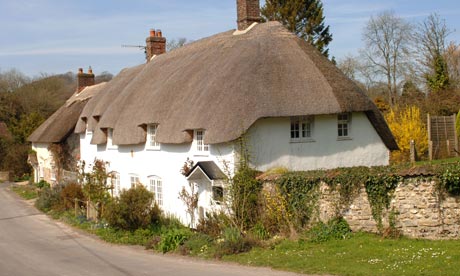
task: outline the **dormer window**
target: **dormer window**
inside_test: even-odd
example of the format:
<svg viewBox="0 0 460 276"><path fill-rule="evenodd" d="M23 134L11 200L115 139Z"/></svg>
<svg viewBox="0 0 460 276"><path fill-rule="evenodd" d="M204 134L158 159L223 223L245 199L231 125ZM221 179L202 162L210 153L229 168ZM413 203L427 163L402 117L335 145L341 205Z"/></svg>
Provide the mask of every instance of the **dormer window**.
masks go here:
<svg viewBox="0 0 460 276"><path fill-rule="evenodd" d="M209 152L209 145L204 143L204 135L205 131L203 130L195 130L195 150L198 152L204 153Z"/></svg>
<svg viewBox="0 0 460 276"><path fill-rule="evenodd" d="M107 149L117 149L117 146L113 144L113 130L112 128L108 128L107 131Z"/></svg>
<svg viewBox="0 0 460 276"><path fill-rule="evenodd" d="M147 125L147 132L146 147L147 149L158 150L160 149L160 144L157 140L157 132L158 124L149 124L151 125Z"/></svg>

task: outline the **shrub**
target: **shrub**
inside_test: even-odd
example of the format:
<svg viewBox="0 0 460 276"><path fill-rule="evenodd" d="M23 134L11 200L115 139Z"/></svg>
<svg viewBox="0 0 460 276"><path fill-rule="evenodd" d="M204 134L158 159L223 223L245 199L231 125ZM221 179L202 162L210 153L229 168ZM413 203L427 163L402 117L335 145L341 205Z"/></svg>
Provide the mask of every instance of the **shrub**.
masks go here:
<svg viewBox="0 0 460 276"><path fill-rule="evenodd" d="M161 235L161 239L158 245L158 250L159 250L164 253L176 250L179 246L184 244L184 243L191 235L191 233L189 229L183 228L181 229L171 229L165 233Z"/></svg>
<svg viewBox="0 0 460 276"><path fill-rule="evenodd" d="M336 218L331 220L326 224L320 221L310 229L307 233L309 240L313 242L324 242L333 239L345 239L350 236L351 230L346 220L340 217L341 218Z"/></svg>
<svg viewBox="0 0 460 276"><path fill-rule="evenodd" d="M120 229L133 231L139 228L145 228L153 223L157 223L160 217L161 212L157 204L154 204L154 195L141 185L136 185L136 186L126 191L122 191L119 198L114 200L107 205L104 211L104 217L110 226Z"/></svg>
<svg viewBox="0 0 460 276"><path fill-rule="evenodd" d="M83 207L84 205L85 198L81 185L80 185L76 183L70 183L63 188L61 192L61 197L63 200L63 205L65 209L70 209L74 208L75 204L75 200L77 200L77 203L79 207Z"/></svg>
<svg viewBox="0 0 460 276"><path fill-rule="evenodd" d="M196 230L201 233L211 236L215 238L219 237L221 234L223 229L230 224L229 219L224 213L212 213L208 214L208 212L205 217L199 219L198 225Z"/></svg>
<svg viewBox="0 0 460 276"><path fill-rule="evenodd" d="M396 151L391 154L394 161L409 161L410 141L414 139L418 153L423 154L428 150L428 142L426 129L421 117L419 108L415 106L409 106L401 110L390 110L390 112L386 114L385 118L393 134L400 149L400 151Z"/></svg>
<svg viewBox="0 0 460 276"><path fill-rule="evenodd" d="M40 180L37 184L36 182L36 187L40 189L42 189L46 187L48 187L49 189L50 185L47 181L43 180Z"/></svg>
<svg viewBox="0 0 460 276"><path fill-rule="evenodd" d="M50 187L46 187L42 189L36 202L35 201L35 206L40 210L44 212L47 212L53 209L56 210L60 210L62 207L61 188L61 187L57 185L51 188Z"/></svg>
<svg viewBox="0 0 460 276"><path fill-rule="evenodd" d="M236 254L249 251L256 243L255 241L247 237L243 237L238 229L230 227L224 229L223 234L223 239L217 246L215 254L215 257L220 258L225 255Z"/></svg>
<svg viewBox="0 0 460 276"><path fill-rule="evenodd" d="M201 233L195 233L187 239L184 243L180 248L181 253L184 255L206 255L211 247L213 242L213 238L205 234Z"/></svg>
<svg viewBox="0 0 460 276"><path fill-rule="evenodd" d="M456 163L454 164L450 164L442 167L442 171L438 174L440 174L440 183L443 188L450 194L456 196L460 195L460 163Z"/></svg>

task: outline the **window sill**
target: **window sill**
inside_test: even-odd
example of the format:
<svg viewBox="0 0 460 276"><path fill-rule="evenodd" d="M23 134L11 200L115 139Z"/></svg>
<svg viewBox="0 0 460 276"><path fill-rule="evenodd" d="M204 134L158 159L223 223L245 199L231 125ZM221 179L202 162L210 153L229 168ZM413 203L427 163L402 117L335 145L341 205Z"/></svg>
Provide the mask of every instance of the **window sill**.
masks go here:
<svg viewBox="0 0 460 276"><path fill-rule="evenodd" d="M192 155L197 156L201 156L205 157L209 156L209 152L196 152Z"/></svg>
<svg viewBox="0 0 460 276"><path fill-rule="evenodd" d="M303 138L305 139L291 139L290 142L291 144L300 143L311 143L316 142L316 140L307 138Z"/></svg>
<svg viewBox="0 0 460 276"><path fill-rule="evenodd" d="M337 141L346 141L353 140L351 137L337 137Z"/></svg>

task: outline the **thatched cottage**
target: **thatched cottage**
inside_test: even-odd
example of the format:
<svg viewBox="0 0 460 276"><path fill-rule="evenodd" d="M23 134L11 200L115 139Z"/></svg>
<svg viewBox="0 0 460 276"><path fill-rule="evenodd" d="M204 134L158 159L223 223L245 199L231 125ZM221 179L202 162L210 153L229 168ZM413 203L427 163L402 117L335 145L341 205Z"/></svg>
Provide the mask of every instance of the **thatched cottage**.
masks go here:
<svg viewBox="0 0 460 276"><path fill-rule="evenodd" d="M28 162L32 167L34 171L34 181L37 182L44 180L52 184L59 181L60 174L64 168L58 168L66 164L57 164L52 151L52 145L58 145L62 147L61 149L65 151L65 157L73 160L66 160L68 164L75 163L80 157L80 139L79 135L74 133L75 126L83 109L91 97L92 97L101 91L106 83L95 84L95 76L90 68L86 74L80 67L77 77L77 88L74 94L53 114L31 134L28 138L32 145L33 154L29 154Z"/></svg>
<svg viewBox="0 0 460 276"><path fill-rule="evenodd" d="M164 54L165 41L160 32L152 31L147 40L148 63L136 67L125 69L88 101L79 116L75 130L80 136L80 156L88 164L96 158L109 162L116 194L122 189L127 189L139 182L155 192L156 200L165 211L176 215L186 221L185 207L178 198L178 192L190 182L199 188L199 215L219 207L219 200L225 189L224 175L233 174L240 155L238 151L239 138L243 137L253 167L261 171L276 167L300 170L341 167L388 165L390 150L397 149L397 145L380 112L360 88L308 43L288 31L278 22L259 23L259 0L237 0L238 28L196 41ZM197 164L185 177L179 172L187 157Z"/></svg>

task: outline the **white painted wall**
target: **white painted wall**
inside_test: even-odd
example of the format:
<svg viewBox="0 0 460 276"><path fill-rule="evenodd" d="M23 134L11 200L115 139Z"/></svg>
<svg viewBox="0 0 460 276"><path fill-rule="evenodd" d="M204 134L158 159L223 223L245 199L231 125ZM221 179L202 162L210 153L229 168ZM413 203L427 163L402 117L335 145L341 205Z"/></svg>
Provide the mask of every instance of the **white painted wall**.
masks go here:
<svg viewBox="0 0 460 276"><path fill-rule="evenodd" d="M309 170L313 169L358 166L364 166L387 165L389 161L389 152L364 113L353 113L351 124L351 140L337 140L337 115L327 115L315 116L314 123L313 142L295 143L290 143L290 118L272 118L259 120L248 130L248 146L251 153L251 161L258 170L264 171L274 167L285 167L291 170ZM88 165L93 163L95 158L109 162L108 170L118 172L121 178L121 189L127 189L131 187L130 178L131 174L138 175L142 184L148 185L148 176L157 176L162 179L163 193L163 211L181 219L186 224L190 223L186 213L186 208L178 196L183 186L188 188L188 180L179 172L188 157L195 162L202 161L213 161L221 168L224 173L234 174L234 165L236 156L233 143L211 145L208 155L194 151L195 144L161 144L160 150L147 149L145 145L117 146L107 148L107 145L90 145L91 133L87 133L80 136L81 157ZM207 212L217 209L211 203L212 192L200 187L199 207L203 207Z"/></svg>
<svg viewBox="0 0 460 276"><path fill-rule="evenodd" d="M228 170L233 174L234 162L233 144L229 143L210 146L210 150L208 154L199 153L193 150L195 144L161 144L160 150L154 150L146 149L145 145L138 145L122 146L107 148L107 145L90 145L91 136L87 133L80 136L81 157L88 165L93 163L95 158L109 162L109 166L108 171L114 171L119 173L121 180L120 184L122 189L127 189L131 188L130 177L133 174L138 175L142 184L148 186L148 176L157 176L162 179L163 197L163 203L162 210L177 217L187 224L189 223L186 213L186 208L183 203L179 198L179 193L183 187L189 188L188 183L185 177L179 172L188 157L195 162L202 161L214 161L226 174ZM202 192L198 204L206 210L211 210L211 194Z"/></svg>
<svg viewBox="0 0 460 276"><path fill-rule="evenodd" d="M53 160L52 155L48 148L50 144L48 143L32 143L32 149L37 153L37 159L39 167L34 169L34 182L36 183L41 180L45 180L51 184L56 179L51 179L51 175L52 165Z"/></svg>
<svg viewBox="0 0 460 276"><path fill-rule="evenodd" d="M290 118L268 118L259 120L248 130L248 147L250 152L251 163L259 170L264 171L277 167L284 167L290 170L301 170L328 169L340 167L389 165L389 151L367 118L365 113L352 113L350 134L351 140L338 140L337 127L337 115L319 115L314 117L313 142L300 142L294 143L290 141Z"/></svg>

